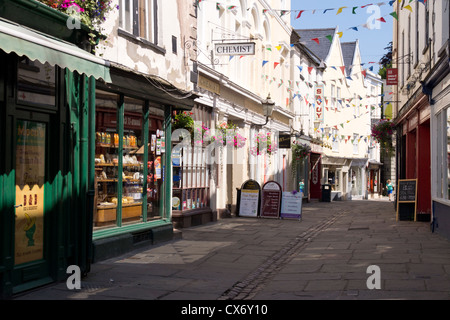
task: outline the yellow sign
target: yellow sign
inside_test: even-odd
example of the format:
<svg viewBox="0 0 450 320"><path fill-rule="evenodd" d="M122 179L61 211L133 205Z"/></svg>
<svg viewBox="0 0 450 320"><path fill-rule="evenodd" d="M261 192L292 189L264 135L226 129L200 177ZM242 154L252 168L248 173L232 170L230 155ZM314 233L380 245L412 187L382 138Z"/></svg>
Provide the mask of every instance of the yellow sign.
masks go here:
<svg viewBox="0 0 450 320"><path fill-rule="evenodd" d="M44 186L35 185L31 188L27 185L21 189L20 186L16 185L16 202L19 202L15 211L16 216L15 223L15 263L16 265L32 261L38 260L43 258L43 247L44 241L43 237L44 221Z"/></svg>
<svg viewBox="0 0 450 320"><path fill-rule="evenodd" d="M216 95L220 95L220 84L205 77L200 74L199 73L198 82L198 86L209 91L218 94Z"/></svg>

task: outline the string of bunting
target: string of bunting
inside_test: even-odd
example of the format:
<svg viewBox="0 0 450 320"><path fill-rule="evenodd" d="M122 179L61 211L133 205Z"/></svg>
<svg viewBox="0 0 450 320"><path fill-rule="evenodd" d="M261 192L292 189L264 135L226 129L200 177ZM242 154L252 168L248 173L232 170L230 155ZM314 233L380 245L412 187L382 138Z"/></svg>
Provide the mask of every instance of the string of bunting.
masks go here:
<svg viewBox="0 0 450 320"><path fill-rule="evenodd" d="M378 6L388 5L392 7L396 1L402 4L402 0L391 0L382 2L372 3L360 6L353 6L349 7L345 6L332 8L312 9L296 9L292 10L278 9L270 9L281 17L290 14L296 14L295 20L301 18L305 12L309 12L312 14L320 13L325 14L328 12L336 11L336 15L340 14L346 9L352 10L352 14L357 14L357 9L363 9L367 7L375 5ZM216 1L202 0L196 0L197 6L203 2L216 2L216 10L235 10L240 6L232 5L227 5ZM425 4L428 0L404 0L403 3L408 3L407 5L403 5L401 9L406 9L412 12L413 10L410 4L413 2L419 2ZM397 19L398 17L395 11L388 14ZM261 11L265 14L270 11L268 9L264 9ZM247 12L251 8L246 8ZM386 22L384 21L380 20L382 22Z"/></svg>

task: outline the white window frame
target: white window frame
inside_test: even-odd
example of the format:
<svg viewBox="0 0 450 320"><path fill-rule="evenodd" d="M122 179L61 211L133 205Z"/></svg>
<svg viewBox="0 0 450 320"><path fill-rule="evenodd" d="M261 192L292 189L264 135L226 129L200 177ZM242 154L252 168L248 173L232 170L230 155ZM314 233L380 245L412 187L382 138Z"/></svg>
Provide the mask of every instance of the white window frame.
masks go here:
<svg viewBox="0 0 450 320"><path fill-rule="evenodd" d="M144 39L152 43L157 44L157 0L144 0L145 6L145 12L147 13L145 16L145 36L141 36L142 32L138 29L138 34L135 34L133 26L136 15L135 12L135 5L141 2L138 0L119 0L119 12L120 16L119 23L119 29L120 29L139 38ZM128 19L128 25L125 25L126 19L126 5L127 3L130 7ZM138 19L137 23L139 28L140 26L139 19L140 15L139 10L137 14Z"/></svg>

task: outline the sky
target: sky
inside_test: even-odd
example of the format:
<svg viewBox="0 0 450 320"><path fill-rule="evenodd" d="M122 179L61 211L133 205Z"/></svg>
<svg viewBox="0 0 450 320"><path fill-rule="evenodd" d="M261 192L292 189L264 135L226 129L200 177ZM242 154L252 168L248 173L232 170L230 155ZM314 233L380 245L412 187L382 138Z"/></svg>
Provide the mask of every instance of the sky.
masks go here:
<svg viewBox="0 0 450 320"><path fill-rule="evenodd" d="M358 39L363 63L378 62L386 52L385 48L392 39L393 22L394 18L389 14L395 10L389 4L389 0L314 0L291 0L291 24L294 29L331 28L338 27L339 31L343 32L341 42L350 42ZM374 72L377 73L379 68L379 64L370 64L374 66ZM377 6L360 7L371 4L379 4L386 3L385 5ZM292 10L306 10L297 18L299 11L296 12ZM354 7L358 7L355 11L356 14L351 13ZM387 22L385 22L375 20L382 18ZM341 7L348 7L343 8L341 12L337 14ZM370 30L363 25L368 24ZM324 13L325 9L334 9L328 10ZM356 27L358 31L351 28Z"/></svg>

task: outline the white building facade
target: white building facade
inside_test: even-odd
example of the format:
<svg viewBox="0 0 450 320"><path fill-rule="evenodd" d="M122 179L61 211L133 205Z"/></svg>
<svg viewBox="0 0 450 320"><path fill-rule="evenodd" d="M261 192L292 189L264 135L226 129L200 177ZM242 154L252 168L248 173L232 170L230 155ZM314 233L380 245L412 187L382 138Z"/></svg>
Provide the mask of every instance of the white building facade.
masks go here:
<svg viewBox="0 0 450 320"><path fill-rule="evenodd" d="M260 186L270 180L276 180L284 190L291 190L294 186L288 173L290 162L289 149L278 149L271 153L266 151L261 154L255 153L257 142L257 135L266 135L270 133L273 146L278 144L277 137L279 133L290 133L294 117L292 106L292 94L290 87L290 60L291 48L290 43L291 31L289 17L283 14L283 10L290 10L290 1L277 0L271 1L240 0L242 1L225 1L221 3L206 1L198 3L198 38L196 43L198 76L197 88L200 96L197 100L198 104L211 109L212 117L211 128L216 129L226 125L236 127L240 135L245 138L245 144L242 148L224 147L218 150L217 162L213 169L213 182L210 189L212 210L217 212L219 216L236 211L237 191L245 181L251 179L257 181ZM269 95L275 104L273 113L269 119L263 112L262 103ZM246 51L230 49L249 44L252 48L251 55Z"/></svg>
<svg viewBox="0 0 450 320"><path fill-rule="evenodd" d="M380 108L381 79L364 68L364 64L361 60L358 41L347 43L341 43L338 28L326 28L322 29L314 29L296 30L300 35L300 41L306 44L308 48L318 56L325 67L322 78L316 82L316 87L324 89L323 105L323 112L322 116L314 115L314 131L323 141L324 147L321 162L321 184L331 184L331 199L366 199L369 192L370 173L368 169L370 160L379 167L379 153L371 138L371 125L372 111ZM322 103L316 99L315 105Z"/></svg>

